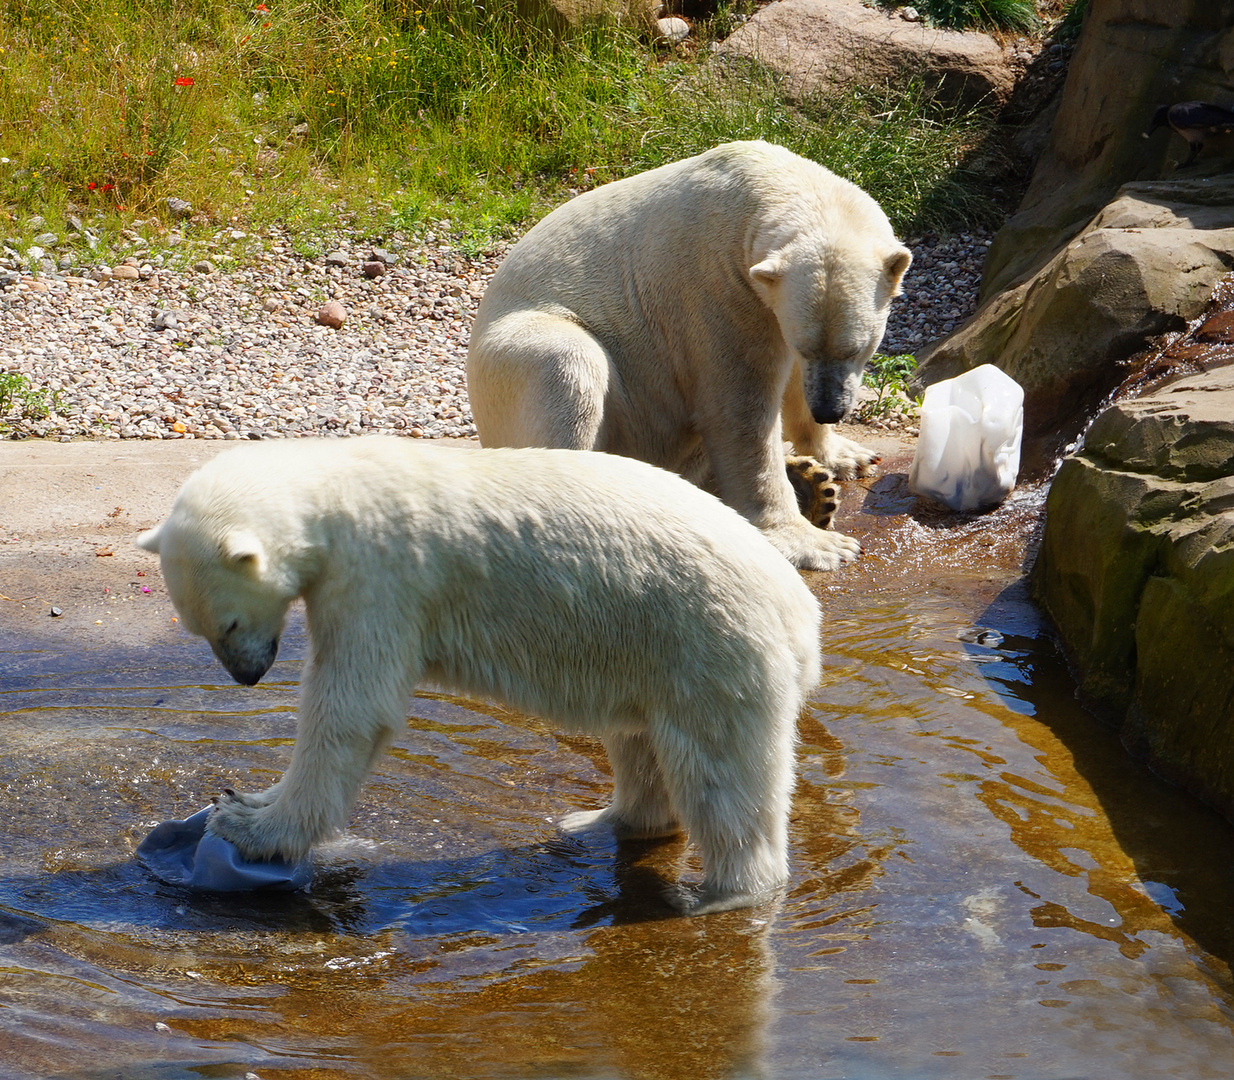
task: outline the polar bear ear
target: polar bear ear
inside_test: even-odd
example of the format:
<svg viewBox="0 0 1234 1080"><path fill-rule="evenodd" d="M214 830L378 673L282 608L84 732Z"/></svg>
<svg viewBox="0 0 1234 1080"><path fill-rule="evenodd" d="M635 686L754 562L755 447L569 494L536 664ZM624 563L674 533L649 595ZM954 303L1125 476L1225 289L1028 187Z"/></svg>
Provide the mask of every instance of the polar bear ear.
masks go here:
<svg viewBox="0 0 1234 1080"><path fill-rule="evenodd" d="M153 528L142 532L135 541L137 547L153 553L159 553L162 524Z"/></svg>
<svg viewBox="0 0 1234 1080"><path fill-rule="evenodd" d="M891 287L892 295L899 295L901 280L912 262L912 254L910 250L902 247L888 255L884 262L884 273Z"/></svg>
<svg viewBox="0 0 1234 1080"><path fill-rule="evenodd" d="M264 546L257 536L249 532L237 530L230 533L224 538L221 546L223 559L234 569L243 570L255 576L263 574L266 564Z"/></svg>
<svg viewBox="0 0 1234 1080"><path fill-rule="evenodd" d="M751 267L748 272L752 282L768 287L776 285L783 279L785 272L785 267L782 259L776 255L772 255Z"/></svg>

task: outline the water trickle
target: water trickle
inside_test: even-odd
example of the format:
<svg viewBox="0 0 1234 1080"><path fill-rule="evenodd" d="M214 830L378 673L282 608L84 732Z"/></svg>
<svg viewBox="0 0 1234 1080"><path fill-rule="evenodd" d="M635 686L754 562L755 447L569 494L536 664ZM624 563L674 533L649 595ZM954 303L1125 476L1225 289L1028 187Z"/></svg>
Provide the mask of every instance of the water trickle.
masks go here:
<svg viewBox="0 0 1234 1080"><path fill-rule="evenodd" d="M203 645L63 655L31 642L0 642L0 1075L18 1077L395 1077L866 1078L1225 1078L1234 1055L1231 826L1131 762L1113 737L1081 709L1020 579L1043 491L1028 486L990 515L962 517L923 507L906 492L903 463L889 462L889 475L848 492L847 530L863 537L867 556L843 574L806 576L825 606L825 677L802 720L791 885L779 903L690 921L670 916L658 897L664 879L699 871L683 842L621 845L561 837L551 820L603 801L609 788L599 747L498 707L432 694L416 697L407 729L364 789L347 835L317 852L318 875L308 894L196 895L155 882L131 860L132 848L154 821L195 810L223 785L264 786L287 764L303 632L294 628L268 681L248 690L232 685Z"/></svg>

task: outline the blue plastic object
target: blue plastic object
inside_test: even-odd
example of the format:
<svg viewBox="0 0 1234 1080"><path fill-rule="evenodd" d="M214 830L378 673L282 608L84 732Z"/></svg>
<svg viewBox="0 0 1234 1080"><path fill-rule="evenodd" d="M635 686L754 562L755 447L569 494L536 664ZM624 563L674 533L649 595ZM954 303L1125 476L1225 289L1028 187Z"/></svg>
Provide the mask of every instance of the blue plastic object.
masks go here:
<svg viewBox="0 0 1234 1080"><path fill-rule="evenodd" d="M261 889L292 890L306 888L313 876L311 859L306 858L295 864L284 860L250 861L244 858L232 843L206 831L206 824L212 807L206 807L185 820L164 821L153 829L137 848L136 858L161 881L194 889L221 892L241 892Z"/></svg>

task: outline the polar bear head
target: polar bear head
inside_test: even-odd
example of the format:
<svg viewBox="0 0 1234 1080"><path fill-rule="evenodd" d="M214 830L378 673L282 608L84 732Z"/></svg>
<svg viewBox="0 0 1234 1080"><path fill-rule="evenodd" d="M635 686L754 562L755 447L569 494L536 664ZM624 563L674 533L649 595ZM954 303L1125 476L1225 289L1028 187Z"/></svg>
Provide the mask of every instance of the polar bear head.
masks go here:
<svg viewBox="0 0 1234 1080"><path fill-rule="evenodd" d="M194 493L187 484L165 522L139 535L136 545L159 555L165 585L186 629L206 639L219 661L239 684L253 685L266 673L276 657L286 612L300 590L297 583L289 580L274 565L266 542L243 521L216 514L202 513L192 497Z"/></svg>
<svg viewBox="0 0 1234 1080"><path fill-rule="evenodd" d="M900 293L901 281L911 262L911 251L896 241L884 217L883 226L874 236L858 231L855 236L824 236L814 232L796 236L750 268L749 277L756 294L774 314L792 359L799 361L803 375L805 397L815 422L822 424L837 423L853 409L863 370L883 337L892 299Z"/></svg>

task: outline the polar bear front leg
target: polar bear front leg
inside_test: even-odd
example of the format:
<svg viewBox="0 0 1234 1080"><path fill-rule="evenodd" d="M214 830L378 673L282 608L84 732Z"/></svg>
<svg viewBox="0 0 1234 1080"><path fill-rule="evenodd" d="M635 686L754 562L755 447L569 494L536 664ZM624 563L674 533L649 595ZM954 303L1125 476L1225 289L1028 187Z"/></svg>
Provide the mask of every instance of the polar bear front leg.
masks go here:
<svg viewBox="0 0 1234 1080"><path fill-rule="evenodd" d="M338 662L327 665L310 663L303 681L301 706L291 763L283 778L266 791L251 796L227 790L216 801L207 825L209 831L233 843L245 858L259 860L281 857L297 862L315 844L343 828L359 788L375 760L405 723L405 679L378 681L365 685L355 674L360 666Z"/></svg>
<svg viewBox="0 0 1234 1080"><path fill-rule="evenodd" d="M833 571L856 559L861 552L861 544L852 537L818 528L807 521L801 514L795 493L787 475L777 416L773 413L768 416L761 432L742 433L742 423L734 421L734 429L708 432L704 437L721 498L759 528L770 542L797 568Z"/></svg>
<svg viewBox="0 0 1234 1080"><path fill-rule="evenodd" d="M576 833L599 827L608 827L620 838L651 838L675 834L680 826L651 743L645 734L610 733L602 737L613 773L614 787L612 802L602 810L573 812L560 820L559 827L565 832Z"/></svg>

